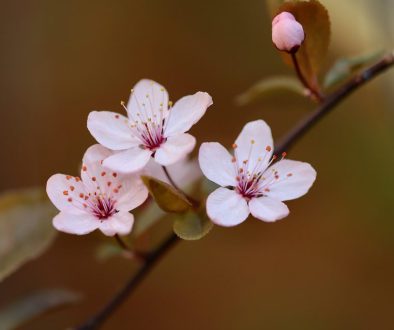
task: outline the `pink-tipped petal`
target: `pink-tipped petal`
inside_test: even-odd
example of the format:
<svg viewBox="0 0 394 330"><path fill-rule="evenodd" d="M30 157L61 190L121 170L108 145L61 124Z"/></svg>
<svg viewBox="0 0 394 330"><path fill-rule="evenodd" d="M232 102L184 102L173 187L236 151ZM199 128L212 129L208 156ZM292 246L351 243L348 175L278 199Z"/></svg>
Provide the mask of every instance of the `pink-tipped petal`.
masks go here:
<svg viewBox="0 0 394 330"><path fill-rule="evenodd" d="M130 233L134 223L134 217L131 213L125 212L118 212L112 216L112 217L101 222L99 228L106 236L113 236L117 234L122 235L126 235Z"/></svg>
<svg viewBox="0 0 394 330"><path fill-rule="evenodd" d="M78 213L70 213L66 211L61 211L53 220L53 226L58 230L66 233L80 235L84 235L89 233L93 231L99 227L100 221L95 218L87 213L82 212Z"/></svg>
<svg viewBox="0 0 394 330"><path fill-rule="evenodd" d="M93 111L88 115L87 127L92 135L99 143L108 148L114 150L122 150L127 149L136 145L140 142L133 136L129 121L126 117L116 113L105 111Z"/></svg>
<svg viewBox="0 0 394 330"><path fill-rule="evenodd" d="M171 110L169 116L167 120L164 133L165 137L172 136L182 133L187 132L192 126L198 122L205 113L208 107L213 104L211 96L207 93L203 92L197 92L196 94L184 97L177 101Z"/></svg>
<svg viewBox="0 0 394 330"><path fill-rule="evenodd" d="M220 144L215 142L208 143L203 143L200 148L199 153L199 163L202 171L207 178L212 181L222 186L231 186L235 187L237 185L236 178L236 172L235 165L232 161L232 157L228 151Z"/></svg>
<svg viewBox="0 0 394 330"><path fill-rule="evenodd" d="M237 225L241 223L246 220L249 214L249 209L246 200L240 195L233 190L231 190L224 188L218 188L208 196L206 204L207 213L210 219L216 224L222 226L228 227Z"/></svg>
<svg viewBox="0 0 394 330"><path fill-rule="evenodd" d="M142 169L148 162L152 153L152 151L138 147L135 147L130 149L116 153L109 157L104 160L103 165L114 171L125 173L131 173L136 172Z"/></svg>
<svg viewBox="0 0 394 330"><path fill-rule="evenodd" d="M281 219L285 217L289 214L289 209L285 204L278 200L272 198L266 197L261 197L255 198L249 201L249 206L251 214L256 218L266 222L273 222Z"/></svg>
<svg viewBox="0 0 394 330"><path fill-rule="evenodd" d="M285 159L284 159L271 166L269 170L274 169L277 173L278 179L268 186L268 190L265 194L270 197L283 201L295 199L300 197L306 194L316 179L316 172L309 163Z"/></svg>
<svg viewBox="0 0 394 330"><path fill-rule="evenodd" d="M165 166L173 164L187 156L194 148L196 143L196 139L191 135L186 133L184 134L177 134L179 135L169 137L166 142L161 145L155 152L155 160L161 165Z"/></svg>

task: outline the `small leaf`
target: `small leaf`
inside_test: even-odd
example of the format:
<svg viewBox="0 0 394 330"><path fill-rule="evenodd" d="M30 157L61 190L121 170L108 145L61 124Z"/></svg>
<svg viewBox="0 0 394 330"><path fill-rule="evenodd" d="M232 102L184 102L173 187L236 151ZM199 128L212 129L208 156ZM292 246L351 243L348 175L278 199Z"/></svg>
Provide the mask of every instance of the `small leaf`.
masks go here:
<svg viewBox="0 0 394 330"><path fill-rule="evenodd" d="M177 217L173 224L173 229L176 234L181 238L185 240L196 240L200 239L210 232L213 227L213 224L205 214L201 212L200 214L192 212L189 212Z"/></svg>
<svg viewBox="0 0 394 330"><path fill-rule="evenodd" d="M292 76L273 76L268 78L261 80L255 84L249 89L245 92L237 97L236 101L238 105L245 105L250 103L263 96L263 95L275 92L287 90L298 94L305 95L304 88L298 79Z"/></svg>
<svg viewBox="0 0 394 330"><path fill-rule="evenodd" d="M380 52L372 52L374 53L360 55L348 58L343 58L336 61L325 76L324 85L325 88L329 88L345 80L350 77L353 73L377 59L382 56L383 52L379 51Z"/></svg>
<svg viewBox="0 0 394 330"><path fill-rule="evenodd" d="M55 236L56 232L52 226L52 218L56 214L56 210L47 198L43 189L39 188L33 188L24 190L10 192L0 195L0 281L17 269L26 262L40 255L49 247Z"/></svg>
<svg viewBox="0 0 394 330"><path fill-rule="evenodd" d="M306 37L304 42L296 53L296 56L303 74L311 86L318 89L317 75L318 75L326 57L330 39L330 22L328 12L324 6L319 2L315 0L311 0L309 1L296 1L286 2L281 5L278 12L286 11L292 13L296 19L303 27ZM283 53L285 61L290 65L293 65L289 54Z"/></svg>
<svg viewBox="0 0 394 330"><path fill-rule="evenodd" d="M61 289L52 289L50 290L40 291L17 300L4 308L5 309L0 310L0 324L2 330L10 330L22 325L33 318L55 308L75 303L81 299L81 296L75 293Z"/></svg>
<svg viewBox="0 0 394 330"><path fill-rule="evenodd" d="M147 176L141 176L141 178L158 205L161 209L167 212L182 213L188 211L192 206L189 202L184 195L183 195L170 185L155 178Z"/></svg>

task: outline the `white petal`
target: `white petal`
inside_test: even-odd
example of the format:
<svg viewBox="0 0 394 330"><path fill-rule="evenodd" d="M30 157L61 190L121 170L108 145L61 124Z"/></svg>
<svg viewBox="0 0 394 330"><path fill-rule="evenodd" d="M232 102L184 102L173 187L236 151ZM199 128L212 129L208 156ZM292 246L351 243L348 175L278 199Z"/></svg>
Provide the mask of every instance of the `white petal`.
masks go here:
<svg viewBox="0 0 394 330"><path fill-rule="evenodd" d="M316 178L316 172L309 163L285 159L273 165L268 170L275 169L279 178L269 185L268 184L269 191L265 193L268 196L282 201L291 200L302 196L308 192Z"/></svg>
<svg viewBox="0 0 394 330"><path fill-rule="evenodd" d="M155 160L160 164L165 166L170 165L175 163L183 158L193 150L196 143L196 139L192 135L188 134L181 134L167 138L167 141L160 146L156 151L155 156Z"/></svg>
<svg viewBox="0 0 394 330"><path fill-rule="evenodd" d="M141 147L135 147L130 149L116 153L109 157L104 160L103 165L114 171L125 173L130 173L138 171L142 169L146 165L149 160L152 153L150 150L139 148Z"/></svg>
<svg viewBox="0 0 394 330"><path fill-rule="evenodd" d="M278 200L272 198L266 197L260 197L258 198L254 198L249 201L249 205L250 211L255 218L262 220L266 222L273 222L281 219L285 217L289 214L289 209L285 204Z"/></svg>
<svg viewBox="0 0 394 330"><path fill-rule="evenodd" d="M82 161L84 164L97 163L102 161L113 154L113 151L99 144L97 144L90 146L86 151Z"/></svg>
<svg viewBox="0 0 394 330"><path fill-rule="evenodd" d="M238 137L235 143L237 147L235 151L238 163L241 165L242 161L248 160L248 170L252 170L254 169L259 158L261 158L261 163L258 169L265 170L271 157L273 150L273 141L270 127L262 120L255 120L257 121L250 122L245 125Z"/></svg>
<svg viewBox="0 0 394 330"><path fill-rule="evenodd" d="M85 193L84 186L80 179L67 175L59 174L55 174L48 179L46 189L48 196L53 204L61 211L66 210L70 212L78 212L80 209L81 203L78 203L79 198L79 194Z"/></svg>
<svg viewBox="0 0 394 330"><path fill-rule="evenodd" d="M109 218L100 222L99 229L107 236L114 236L114 234L125 235L129 234L132 228L134 221L134 217L131 213L125 212L118 212Z"/></svg>
<svg viewBox="0 0 394 330"><path fill-rule="evenodd" d="M234 191L224 188L219 188L209 195L206 204L207 213L209 217L215 224L228 227L237 225L241 223L246 220L249 214L249 209L246 200L240 195Z"/></svg>
<svg viewBox="0 0 394 330"><path fill-rule="evenodd" d="M134 137L128 119L121 115L113 112L103 111L93 111L88 115L87 127L94 138L102 145L113 150L122 150L127 149L138 144L138 140Z"/></svg>
<svg viewBox="0 0 394 330"><path fill-rule="evenodd" d="M98 228L100 224L100 221L86 212L74 213L70 213L63 211L58 214L53 220L53 226L58 230L66 233L80 235L88 234Z"/></svg>
<svg viewBox="0 0 394 330"><path fill-rule="evenodd" d="M211 96L207 93L203 92L197 92L196 94L188 96L182 98L176 102L172 109L170 109L170 113L167 119L164 134L167 137L186 132L196 123L198 122L205 113L208 107L212 104L212 100Z"/></svg>
<svg viewBox="0 0 394 330"><path fill-rule="evenodd" d="M117 197L117 201L116 208L121 211L129 211L137 207L143 203L147 199L148 195L148 191L146 187L141 180L139 175L121 175L119 178L120 184L121 182L122 187L119 191L119 195Z"/></svg>
<svg viewBox="0 0 394 330"><path fill-rule="evenodd" d="M168 108L168 104L169 100L167 91L164 87L155 81L146 79L142 79L135 85L130 96L129 101L127 105L127 109L129 118L135 121L139 119L139 114L143 116L151 116L159 113L161 108L165 114Z"/></svg>
<svg viewBox="0 0 394 330"><path fill-rule="evenodd" d="M203 143L200 148L199 153L199 162L201 169L206 177L210 180L222 186L237 186L236 177L236 172L234 163L232 161L232 157L228 151L220 144L215 142L211 142L209 143Z"/></svg>

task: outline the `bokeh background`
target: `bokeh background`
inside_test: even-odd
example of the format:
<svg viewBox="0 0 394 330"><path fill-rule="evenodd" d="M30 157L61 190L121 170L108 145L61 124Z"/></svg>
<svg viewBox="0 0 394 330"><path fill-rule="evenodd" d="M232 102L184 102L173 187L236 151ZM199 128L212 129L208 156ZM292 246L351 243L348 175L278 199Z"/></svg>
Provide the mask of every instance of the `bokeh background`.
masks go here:
<svg viewBox="0 0 394 330"><path fill-rule="evenodd" d="M196 242L182 242L165 258L134 294L105 325L104 329L392 329L394 322L394 174L394 97L393 92L394 72L389 72L369 84L348 99L303 138L288 157L309 162L317 169L318 179L308 195L289 204L292 214L274 225L252 220L232 229L216 228L205 238ZM283 93L265 97L248 106L237 107L234 98L260 79L274 74L291 72L282 63L270 40L270 15L264 0L237 1L233 0L219 1L148 0L80 1L25 0L21 1L1 1L0 108L0 146L2 151L0 191L22 187L43 185L52 173L76 173L82 154L94 141L86 128L86 117L91 110L111 110L121 112L120 101L127 100L132 85L144 76L158 81L168 88L173 100L199 90L207 91L214 97L214 105L192 131L200 141L219 141L229 146L245 122L261 117L270 124L277 139L299 119L313 110L313 104L295 95ZM97 235L78 237L60 234L50 250L37 260L27 264L0 284L0 306L38 288L67 287L83 294L84 300L77 305L39 317L20 329L63 329L81 322L103 305L138 267L120 258L98 263L94 256L96 247L102 239ZM394 1L349 0L345 1L323 0L331 15L333 35L327 67L338 57L392 48L394 39ZM155 237L169 230L171 224L162 224L152 230Z"/></svg>

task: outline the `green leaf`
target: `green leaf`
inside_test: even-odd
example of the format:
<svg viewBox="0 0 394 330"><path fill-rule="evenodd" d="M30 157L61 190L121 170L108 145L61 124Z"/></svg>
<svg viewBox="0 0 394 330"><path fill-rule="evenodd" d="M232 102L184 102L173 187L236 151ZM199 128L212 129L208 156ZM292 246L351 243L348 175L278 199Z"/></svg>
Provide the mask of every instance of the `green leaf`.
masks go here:
<svg viewBox="0 0 394 330"><path fill-rule="evenodd" d="M50 310L77 302L81 299L80 295L63 289L52 289L50 290L40 291L20 299L10 304L0 311L0 324L2 330L10 330L22 325L33 318Z"/></svg>
<svg viewBox="0 0 394 330"><path fill-rule="evenodd" d="M303 74L308 81L314 88L318 88L317 76L326 58L327 53L330 40L330 21L328 12L324 6L319 2L315 0L311 0L309 1L296 1L286 2L279 7L278 13L284 11L291 12L303 27L306 36L305 40L297 52L296 56ZM293 65L289 54L283 53L285 61L290 65Z"/></svg>
<svg viewBox="0 0 394 330"><path fill-rule="evenodd" d="M340 59L336 61L325 76L324 85L325 88L329 88L347 79L354 73L360 69L381 57L383 53L382 51L367 54L359 55L353 57L345 58Z"/></svg>
<svg viewBox="0 0 394 330"><path fill-rule="evenodd" d="M200 239L209 233L212 228L213 228L213 224L206 215L206 214L202 212L201 213L189 212L177 217L173 224L173 229L176 234L181 238L185 240L196 240Z"/></svg>
<svg viewBox="0 0 394 330"><path fill-rule="evenodd" d="M183 195L170 185L155 178L148 176L141 176L144 183L160 208L166 212L181 213L188 211L192 206L189 202L184 195Z"/></svg>
<svg viewBox="0 0 394 330"><path fill-rule="evenodd" d="M29 189L9 192L0 195L0 281L13 272L26 262L40 255L47 249L54 239L56 232L52 226L52 218L56 214L56 210L47 198L44 190L40 188Z"/></svg>
<svg viewBox="0 0 394 330"><path fill-rule="evenodd" d="M236 101L238 105L245 105L250 103L256 100L264 95L280 91L288 91L303 95L304 95L304 88L298 79L293 76L273 76L268 78L261 80L255 84L249 89L245 92L237 97Z"/></svg>

